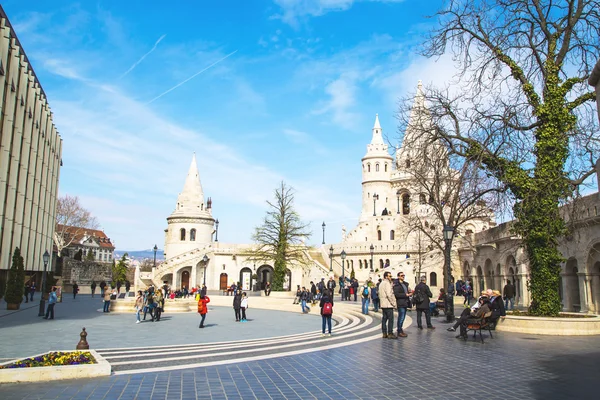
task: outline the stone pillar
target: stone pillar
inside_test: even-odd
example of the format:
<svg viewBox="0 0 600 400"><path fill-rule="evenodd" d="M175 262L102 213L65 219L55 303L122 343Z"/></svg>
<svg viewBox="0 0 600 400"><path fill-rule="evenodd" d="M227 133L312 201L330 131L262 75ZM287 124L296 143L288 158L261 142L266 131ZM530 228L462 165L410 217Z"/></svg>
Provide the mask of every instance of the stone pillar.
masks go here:
<svg viewBox="0 0 600 400"><path fill-rule="evenodd" d="M173 270L173 274L171 290L176 291L174 290L180 289L179 284L180 286L180 270Z"/></svg>
<svg viewBox="0 0 600 400"><path fill-rule="evenodd" d="M572 311L572 309L573 305L568 286L568 283L570 278L567 274L561 273L562 291L562 304L563 306L562 311Z"/></svg>
<svg viewBox="0 0 600 400"><path fill-rule="evenodd" d="M521 297L519 301L520 306L527 308L529 307L531 301L530 296L530 294L527 285L528 276L525 274L519 274L518 278L520 283L520 293Z"/></svg>
<svg viewBox="0 0 600 400"><path fill-rule="evenodd" d="M594 304L595 308L595 313L599 313L600 311L600 275L598 274L593 274L591 278L591 282L592 300Z"/></svg>
<svg viewBox="0 0 600 400"><path fill-rule="evenodd" d="M190 290L195 287L197 286L197 265L192 265L191 269L190 280Z"/></svg>
<svg viewBox="0 0 600 400"><path fill-rule="evenodd" d="M597 311L596 306L593 300L592 289L592 282L593 276L589 275L585 276L586 298L587 310L588 308L588 313L596 313Z"/></svg>
<svg viewBox="0 0 600 400"><path fill-rule="evenodd" d="M578 273L577 278L579 282L580 307L580 312L583 313L587 313L588 311L587 287L587 283L585 273Z"/></svg>

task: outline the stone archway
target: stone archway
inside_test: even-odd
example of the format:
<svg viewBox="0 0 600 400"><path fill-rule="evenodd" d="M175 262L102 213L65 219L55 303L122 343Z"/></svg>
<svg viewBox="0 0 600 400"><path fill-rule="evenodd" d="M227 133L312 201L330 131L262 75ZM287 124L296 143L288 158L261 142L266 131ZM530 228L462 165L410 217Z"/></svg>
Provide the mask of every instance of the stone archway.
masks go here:
<svg viewBox="0 0 600 400"><path fill-rule="evenodd" d="M182 290L185 288L190 289L190 271L186 270L183 270L181 273L181 285L180 285Z"/></svg>
<svg viewBox="0 0 600 400"><path fill-rule="evenodd" d="M566 261L565 272L563 280L565 303L565 308L569 311L573 311L577 312L581 310L581 303L579 281L578 272L579 272L577 260L573 258Z"/></svg>
<svg viewBox="0 0 600 400"><path fill-rule="evenodd" d="M257 283L259 290L264 290L265 286L267 282L272 283L273 278L274 270L270 265L265 264L260 266L257 270L257 277L258 275Z"/></svg>
<svg viewBox="0 0 600 400"><path fill-rule="evenodd" d="M484 265L485 282L485 286L482 290L489 288L493 289L494 282L493 281L493 268L491 259L487 258Z"/></svg>
<svg viewBox="0 0 600 400"><path fill-rule="evenodd" d="M484 290L485 285L483 272L481 266L477 266L477 275L476 277L477 281L473 283L473 290L474 294L473 296L474 298L478 298L480 293ZM475 289L477 286L477 290Z"/></svg>
<svg viewBox="0 0 600 400"><path fill-rule="evenodd" d="M286 268L286 272L284 280L283 289L285 291L291 291L293 286L292 279L292 274L290 270Z"/></svg>
<svg viewBox="0 0 600 400"><path fill-rule="evenodd" d="M246 267L240 270L239 278L239 281L242 287L242 290L246 291L250 291L251 290L252 278L252 271L250 268Z"/></svg>
<svg viewBox="0 0 600 400"><path fill-rule="evenodd" d="M591 298L588 301L588 312L598 313L600 310L600 241L596 241L592 246L588 247L587 260L587 272L588 278L587 285L590 285L587 291Z"/></svg>
<svg viewBox="0 0 600 400"><path fill-rule="evenodd" d="M471 279L470 274L471 276L470 266L468 262L469 261L464 261L463 265L462 274L462 278L465 282L470 279Z"/></svg>

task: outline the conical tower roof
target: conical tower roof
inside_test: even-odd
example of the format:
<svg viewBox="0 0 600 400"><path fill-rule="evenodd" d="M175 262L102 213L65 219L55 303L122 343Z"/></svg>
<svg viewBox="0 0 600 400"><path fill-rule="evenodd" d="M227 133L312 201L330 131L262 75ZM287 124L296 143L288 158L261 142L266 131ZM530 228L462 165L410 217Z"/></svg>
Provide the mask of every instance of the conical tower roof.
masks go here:
<svg viewBox="0 0 600 400"><path fill-rule="evenodd" d="M204 204L204 199L202 187L200 180L195 153L194 153L187 175L182 192L178 196L176 209L171 216L186 216L193 217L210 215L210 210L206 210Z"/></svg>

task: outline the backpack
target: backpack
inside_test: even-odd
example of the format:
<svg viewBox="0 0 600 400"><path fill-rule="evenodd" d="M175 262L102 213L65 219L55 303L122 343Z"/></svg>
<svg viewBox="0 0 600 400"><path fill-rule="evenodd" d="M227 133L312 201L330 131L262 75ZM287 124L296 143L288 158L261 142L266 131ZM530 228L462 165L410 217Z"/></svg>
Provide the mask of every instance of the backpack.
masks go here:
<svg viewBox="0 0 600 400"><path fill-rule="evenodd" d="M421 290L417 290L413 296L413 302L417 305L421 303L425 300L423 293L422 294Z"/></svg>
<svg viewBox="0 0 600 400"><path fill-rule="evenodd" d="M325 304L324 302L323 308L322 315L327 316L332 315L332 307L333 307L331 302L326 302Z"/></svg>
<svg viewBox="0 0 600 400"><path fill-rule="evenodd" d="M205 313L206 313L206 306L204 301L203 300L199 300L198 303L198 313L202 314Z"/></svg>
<svg viewBox="0 0 600 400"><path fill-rule="evenodd" d="M362 297L368 298L369 296L369 290L368 286L364 286L362 295L364 296Z"/></svg>

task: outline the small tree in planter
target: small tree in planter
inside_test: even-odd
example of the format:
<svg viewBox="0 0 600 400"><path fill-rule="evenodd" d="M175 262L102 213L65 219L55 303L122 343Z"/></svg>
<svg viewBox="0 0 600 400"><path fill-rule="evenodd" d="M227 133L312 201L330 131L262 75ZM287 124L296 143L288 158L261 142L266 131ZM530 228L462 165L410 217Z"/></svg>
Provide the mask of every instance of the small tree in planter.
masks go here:
<svg viewBox="0 0 600 400"><path fill-rule="evenodd" d="M7 309L19 309L20 305L23 300L24 292L24 283L25 279L24 262L23 258L18 247L16 247L12 259L12 265L9 274L8 281L6 287L6 296L5 300L7 304Z"/></svg>

